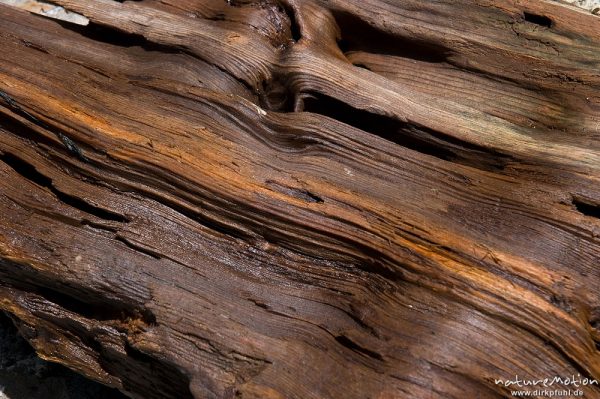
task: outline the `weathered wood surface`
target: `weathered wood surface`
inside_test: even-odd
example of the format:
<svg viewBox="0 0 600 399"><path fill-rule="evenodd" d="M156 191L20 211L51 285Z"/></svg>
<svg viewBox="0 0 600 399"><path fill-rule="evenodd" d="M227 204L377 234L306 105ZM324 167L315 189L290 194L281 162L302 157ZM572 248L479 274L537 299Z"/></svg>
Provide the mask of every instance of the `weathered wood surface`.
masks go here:
<svg viewBox="0 0 600 399"><path fill-rule="evenodd" d="M509 396L509 389L494 384L495 379L578 375L600 379L600 185L600 19L590 14L551 1L489 0L404 1L382 0L151 0L118 2L105 0L55 0L57 4L91 19L88 27L60 23L0 5L0 308L8 312L40 354L138 398L492 398ZM599 386L584 387L587 398L600 397Z"/></svg>

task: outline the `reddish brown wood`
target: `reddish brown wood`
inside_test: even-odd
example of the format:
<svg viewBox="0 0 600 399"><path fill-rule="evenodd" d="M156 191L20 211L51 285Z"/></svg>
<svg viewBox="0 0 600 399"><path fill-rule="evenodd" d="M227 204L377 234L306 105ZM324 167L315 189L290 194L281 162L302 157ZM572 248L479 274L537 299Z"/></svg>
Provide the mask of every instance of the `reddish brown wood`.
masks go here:
<svg viewBox="0 0 600 399"><path fill-rule="evenodd" d="M58 4L91 20L86 28L0 6L0 307L9 313L39 354L137 398L508 398L512 389L495 384L495 379L576 376L600 379L599 237L600 233L600 73L600 24L595 16L553 1L291 0L150 0L117 2L106 0L54 0ZM586 398L600 397L598 385L583 387Z"/></svg>

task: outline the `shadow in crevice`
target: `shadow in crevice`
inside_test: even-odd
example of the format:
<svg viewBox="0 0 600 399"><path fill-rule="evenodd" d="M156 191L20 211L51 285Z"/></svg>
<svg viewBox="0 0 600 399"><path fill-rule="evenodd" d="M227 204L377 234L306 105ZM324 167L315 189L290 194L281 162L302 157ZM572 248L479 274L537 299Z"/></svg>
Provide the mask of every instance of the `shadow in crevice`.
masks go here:
<svg viewBox="0 0 600 399"><path fill-rule="evenodd" d="M38 357L33 349L19 334L9 317L0 311L0 393L0 397L10 399L128 399L117 390L106 387L93 381L89 380L61 365L44 361Z"/></svg>
<svg viewBox="0 0 600 399"><path fill-rule="evenodd" d="M104 220L125 223L130 222L127 218L119 214L93 205L79 198L60 191L55 187L51 179L39 172L34 166L11 153L5 153L0 156L0 160L10 166L18 174L35 184L48 189L62 202L85 213L92 215Z"/></svg>
<svg viewBox="0 0 600 399"><path fill-rule="evenodd" d="M513 160L511 157L477 145L464 141L416 124L406 123L390 117L373 113L355 108L337 99L320 94L312 93L304 99L303 111L320 114L334 119L361 130L417 152L435 157L442 160L456 163L486 171L497 172L503 170L507 164Z"/></svg>
<svg viewBox="0 0 600 399"><path fill-rule="evenodd" d="M157 323L155 315L149 310L139 306L104 297L88 287L81 285L77 286L72 282L67 283L56 280L52 281L41 272L27 265L0 258L0 280L6 285L32 294L65 310L90 320L104 321L111 320L119 321L126 326L130 321L135 320L146 326L153 326Z"/></svg>
<svg viewBox="0 0 600 399"><path fill-rule="evenodd" d="M573 198L573 204L577 210L583 215L600 219L600 204L594 204L589 201L584 200L580 198Z"/></svg>
<svg viewBox="0 0 600 399"><path fill-rule="evenodd" d="M125 343L124 352L101 347L97 349L101 355L99 360L102 364L102 368L109 373L120 377L124 390L130 392L145 392L148 398L162 398L195 399L189 389L190 379L171 364L154 358Z"/></svg>
<svg viewBox="0 0 600 399"><path fill-rule="evenodd" d="M338 44L343 53L357 51L394 56L432 63L438 63L445 62L450 54L450 50L442 45L412 38L407 38L382 31L356 16L346 12L334 11L334 17L341 31L341 38Z"/></svg>
<svg viewBox="0 0 600 399"><path fill-rule="evenodd" d="M153 51L170 54L182 53L184 49L173 46L165 45L154 42L147 39L141 34L127 32L116 28L107 26L92 22L85 26L79 25L74 25L64 21L56 20L62 27L94 41L125 48L132 47L139 47L147 51Z"/></svg>
<svg viewBox="0 0 600 399"><path fill-rule="evenodd" d="M369 349L363 347L359 345L346 336L344 335L339 335L335 337L336 341L343 346L348 349L359 354L364 355L379 361L384 361L383 357L378 353Z"/></svg>
<svg viewBox="0 0 600 399"><path fill-rule="evenodd" d="M553 26L553 22L550 18L545 16L527 12L524 12L524 20L527 22L535 24L543 27L550 28Z"/></svg>

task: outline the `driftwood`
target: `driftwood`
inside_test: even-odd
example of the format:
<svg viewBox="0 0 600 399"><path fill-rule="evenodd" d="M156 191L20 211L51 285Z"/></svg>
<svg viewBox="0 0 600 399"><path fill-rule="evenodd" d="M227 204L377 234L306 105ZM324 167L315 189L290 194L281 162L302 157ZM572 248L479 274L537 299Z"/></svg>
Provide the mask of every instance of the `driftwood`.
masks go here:
<svg viewBox="0 0 600 399"><path fill-rule="evenodd" d="M91 24L82 27L0 7L0 308L10 314L22 333L41 355L137 398L509 398L511 389L495 380L573 376L600 380L600 140L600 20L594 15L553 1L533 0L242 0L54 0L56 4L88 17ZM583 386L586 398L600 397L599 386Z"/></svg>

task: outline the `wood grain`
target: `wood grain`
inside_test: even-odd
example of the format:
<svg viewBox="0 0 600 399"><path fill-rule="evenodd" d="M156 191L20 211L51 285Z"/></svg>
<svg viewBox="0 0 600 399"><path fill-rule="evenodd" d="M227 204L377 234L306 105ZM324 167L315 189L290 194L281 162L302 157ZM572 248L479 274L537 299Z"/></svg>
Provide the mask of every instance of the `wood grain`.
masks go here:
<svg viewBox="0 0 600 399"><path fill-rule="evenodd" d="M600 94L600 25L596 16L551 1L283 0L150 0L118 2L106 0L54 0L58 4L91 20L87 27L57 22L0 5L0 308L9 313L39 354L137 398L508 398L511 389L495 384L495 379L578 376L600 380L600 268ZM599 386L584 386L586 398L600 397Z"/></svg>

